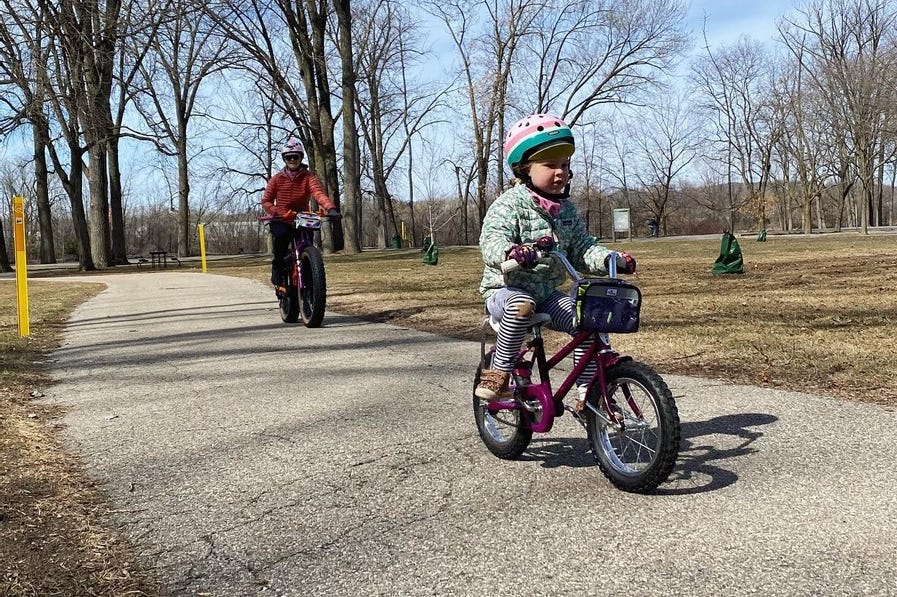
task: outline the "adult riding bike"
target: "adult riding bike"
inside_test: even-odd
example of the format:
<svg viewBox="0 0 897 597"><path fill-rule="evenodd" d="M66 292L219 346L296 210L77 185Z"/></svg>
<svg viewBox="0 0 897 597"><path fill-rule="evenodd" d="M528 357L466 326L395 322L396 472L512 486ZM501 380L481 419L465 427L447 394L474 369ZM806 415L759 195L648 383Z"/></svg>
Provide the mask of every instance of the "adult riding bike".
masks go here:
<svg viewBox="0 0 897 597"><path fill-rule="evenodd" d="M667 384L651 367L612 350L608 333L636 333L639 324L641 293L636 286L616 277L616 254L609 258L610 278L586 279L580 276L562 252L552 251L540 254L542 259L553 258L562 263L573 281L571 293L576 303L577 334L552 356L546 355L541 329L542 324L550 322L550 315L539 313L534 315L527 342L521 350L511 375L508 396L490 402L473 395L473 408L479 435L490 452L502 459L516 459L527 449L533 433L549 433L555 419L568 410L585 429L592 452L602 473L618 489L636 493L648 493L655 490L672 472L678 456L681 433L677 407ZM596 363L596 372L589 382L584 409L579 411L565 405L563 400L590 362ZM574 349L591 340L593 345L552 392L550 374ZM481 345L481 357L473 388L478 386L482 370L491 367L496 347L488 346L485 333ZM488 316L484 322L484 332L498 329L498 321ZM510 259L501 266L505 273L520 266Z"/></svg>
<svg viewBox="0 0 897 597"><path fill-rule="evenodd" d="M324 211L304 211L297 213L292 221L273 216L264 216L260 219L265 222L282 221L293 226L293 234L287 254L283 261L280 279L284 285L274 287L279 304L281 317L284 323L294 323L301 319L305 326L311 328L321 327L326 305L326 279L323 259L320 251L314 244L314 235L321 227L323 222L329 218Z"/></svg>

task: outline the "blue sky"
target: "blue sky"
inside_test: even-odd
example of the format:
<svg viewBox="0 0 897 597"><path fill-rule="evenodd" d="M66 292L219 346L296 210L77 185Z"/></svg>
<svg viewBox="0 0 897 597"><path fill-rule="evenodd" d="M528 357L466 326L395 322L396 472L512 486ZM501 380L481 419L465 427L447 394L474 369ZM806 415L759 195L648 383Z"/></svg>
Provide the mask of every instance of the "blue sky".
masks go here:
<svg viewBox="0 0 897 597"><path fill-rule="evenodd" d="M692 0L689 12L688 24L692 28L694 37L699 47L703 44L701 33L705 15L708 38L713 46L734 42L742 35L746 35L757 41L766 42L777 35L776 26L778 18L791 10L795 3L787 0Z"/></svg>

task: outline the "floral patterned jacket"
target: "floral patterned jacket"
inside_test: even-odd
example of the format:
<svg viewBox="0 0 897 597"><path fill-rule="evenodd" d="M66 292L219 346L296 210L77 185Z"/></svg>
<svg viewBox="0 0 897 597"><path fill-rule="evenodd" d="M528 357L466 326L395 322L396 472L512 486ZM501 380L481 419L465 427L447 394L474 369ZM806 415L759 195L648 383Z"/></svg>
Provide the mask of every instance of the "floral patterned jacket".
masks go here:
<svg viewBox="0 0 897 597"><path fill-rule="evenodd" d="M485 300L501 287L515 287L526 291L532 295L538 305L565 281L567 275L563 265L556 260L546 263L540 263L531 269L518 269L507 274L501 272L500 267L510 249L516 244L531 244L541 237L555 236L557 250L564 252L573 265L581 272L606 276L605 259L611 250L597 244L596 239L589 234L585 224L573 203L566 199L562 200L559 214L553 218L539 206L524 184L517 184L499 196L489 208L485 216L479 242L485 269L479 289Z"/></svg>

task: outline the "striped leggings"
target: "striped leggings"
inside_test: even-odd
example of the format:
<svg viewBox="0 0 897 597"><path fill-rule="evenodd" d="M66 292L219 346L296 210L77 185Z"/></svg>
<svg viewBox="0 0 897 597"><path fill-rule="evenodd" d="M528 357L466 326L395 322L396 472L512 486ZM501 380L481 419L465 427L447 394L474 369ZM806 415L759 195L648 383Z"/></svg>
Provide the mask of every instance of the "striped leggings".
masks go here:
<svg viewBox="0 0 897 597"><path fill-rule="evenodd" d="M538 306L530 294L517 288L509 287L497 290L487 301L486 306L489 313L493 318L501 320L497 337L493 368L504 371L512 371L534 312L547 313L551 318L550 328L559 331L574 335L577 331L574 325L574 301L569 295L556 290ZM584 387L596 372L594 363L590 363L577 380L577 387ZM573 350L574 366L592 345L591 341L587 341Z"/></svg>

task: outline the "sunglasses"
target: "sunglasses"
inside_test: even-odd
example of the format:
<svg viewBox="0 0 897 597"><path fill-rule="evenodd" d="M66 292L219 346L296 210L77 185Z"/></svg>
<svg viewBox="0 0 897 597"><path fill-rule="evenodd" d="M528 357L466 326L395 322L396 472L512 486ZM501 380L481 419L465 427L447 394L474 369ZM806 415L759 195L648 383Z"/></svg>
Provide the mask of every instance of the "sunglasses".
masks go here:
<svg viewBox="0 0 897 597"><path fill-rule="evenodd" d="M301 156L293 154L294 155L286 155L282 158L286 161L297 161L301 159Z"/></svg>

